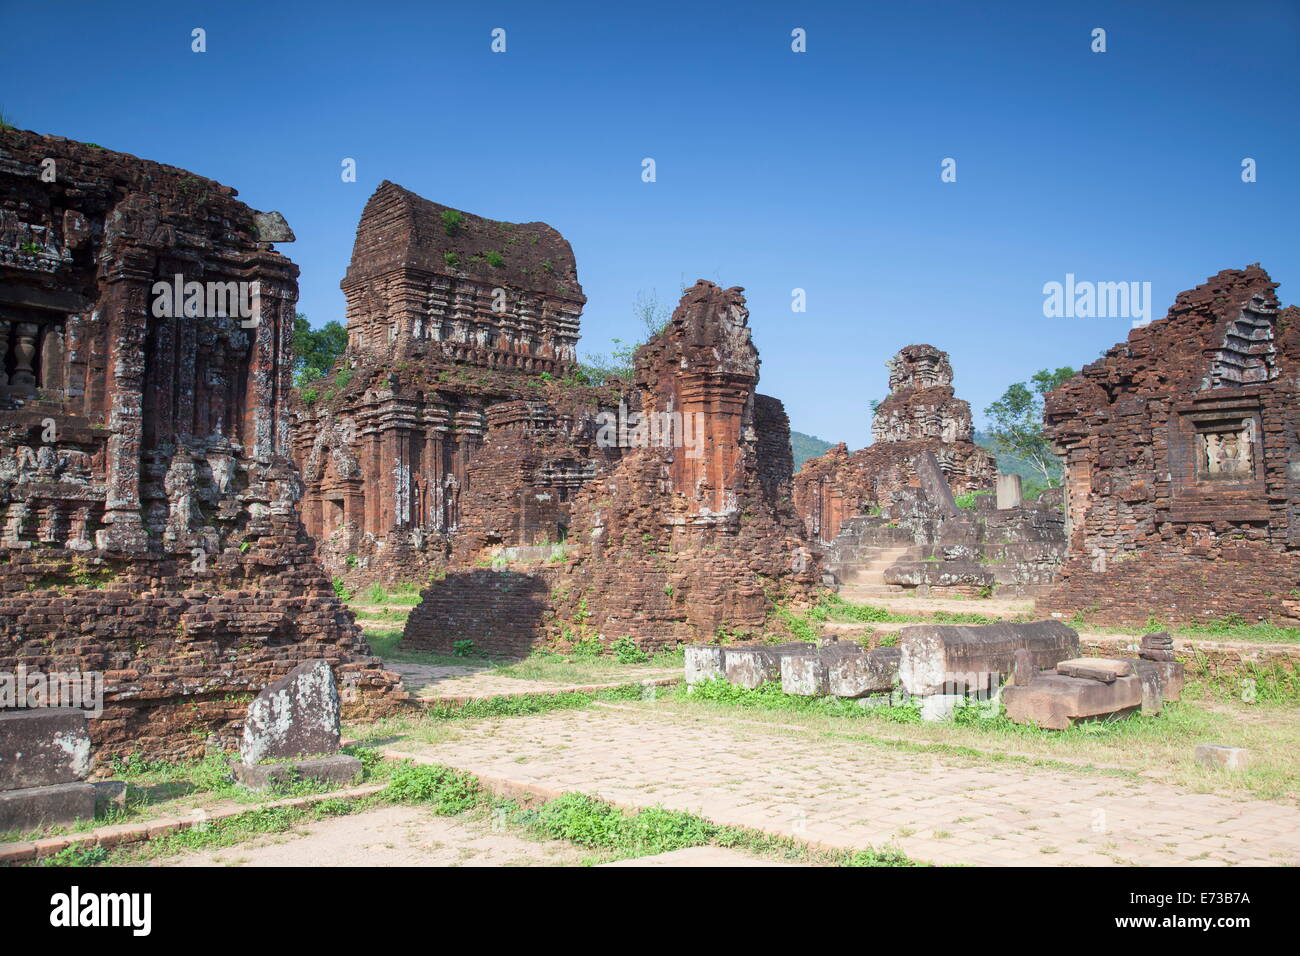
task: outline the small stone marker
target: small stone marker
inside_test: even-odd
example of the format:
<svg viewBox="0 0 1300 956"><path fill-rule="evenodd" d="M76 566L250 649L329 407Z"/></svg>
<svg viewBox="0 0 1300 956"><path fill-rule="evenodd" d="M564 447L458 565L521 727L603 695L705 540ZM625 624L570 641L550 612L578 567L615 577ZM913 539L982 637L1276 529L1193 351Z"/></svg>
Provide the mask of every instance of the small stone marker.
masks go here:
<svg viewBox="0 0 1300 956"><path fill-rule="evenodd" d="M998 510L1004 510L1021 507L1022 503L1022 489L1021 476L1014 474L998 474L996 488L996 506Z"/></svg>
<svg viewBox="0 0 1300 956"><path fill-rule="evenodd" d="M301 663L284 677L267 686L250 704L244 726L239 759L232 766L236 779L252 789L259 790L305 777L341 785L353 783L360 777L363 767L357 758L337 753L340 741L340 703L334 676L326 660L314 660Z"/></svg>
<svg viewBox="0 0 1300 956"><path fill-rule="evenodd" d="M1249 762L1249 751L1244 748L1213 744L1198 744L1195 748L1195 759L1198 764L1211 769L1228 770L1238 770L1245 769Z"/></svg>
<svg viewBox="0 0 1300 956"><path fill-rule="evenodd" d="M326 660L306 661L260 692L250 705L244 724L240 752L241 760L247 764L256 764L265 760L288 759L334 753L338 750L340 738L340 703L333 674Z"/></svg>

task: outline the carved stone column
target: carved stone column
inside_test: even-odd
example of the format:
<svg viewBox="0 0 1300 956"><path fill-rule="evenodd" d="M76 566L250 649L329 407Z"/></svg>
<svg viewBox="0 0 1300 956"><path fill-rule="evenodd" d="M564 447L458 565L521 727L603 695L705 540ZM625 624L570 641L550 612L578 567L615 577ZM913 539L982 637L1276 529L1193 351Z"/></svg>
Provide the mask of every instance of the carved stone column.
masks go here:
<svg viewBox="0 0 1300 956"><path fill-rule="evenodd" d="M39 327L33 323L18 323L16 329L14 352L15 352L15 370L11 380L12 385L34 387L37 382L33 365L36 353L36 339Z"/></svg>

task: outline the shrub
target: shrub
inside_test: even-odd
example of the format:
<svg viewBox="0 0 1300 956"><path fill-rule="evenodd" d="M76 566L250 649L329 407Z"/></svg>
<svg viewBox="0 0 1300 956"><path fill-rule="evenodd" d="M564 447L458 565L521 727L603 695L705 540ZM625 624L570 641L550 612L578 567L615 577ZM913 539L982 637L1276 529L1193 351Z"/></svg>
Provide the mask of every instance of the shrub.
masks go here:
<svg viewBox="0 0 1300 956"><path fill-rule="evenodd" d="M438 815L455 815L473 808L481 799L481 787L473 776L442 765L418 765L408 760L395 769L384 795L393 802L426 804Z"/></svg>
<svg viewBox="0 0 1300 956"><path fill-rule="evenodd" d="M610 649L620 664L638 664L645 663L648 659L646 653L638 647L634 640L629 636L624 636L613 642Z"/></svg>

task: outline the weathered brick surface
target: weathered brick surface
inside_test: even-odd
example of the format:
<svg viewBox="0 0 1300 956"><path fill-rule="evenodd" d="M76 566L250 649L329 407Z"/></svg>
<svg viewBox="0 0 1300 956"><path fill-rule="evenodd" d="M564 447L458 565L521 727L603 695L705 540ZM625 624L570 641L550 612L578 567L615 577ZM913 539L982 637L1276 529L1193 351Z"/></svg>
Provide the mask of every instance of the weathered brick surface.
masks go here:
<svg viewBox="0 0 1300 956"><path fill-rule="evenodd" d="M1296 376L1300 371L1300 308L1279 309L1274 284L1257 264L1242 270L1225 270L1198 287L1180 294L1166 317L1140 328L1046 398L1046 429L1065 460L1069 553L1058 588L1039 606L1066 616L1079 612L1100 623L1139 624L1153 616L1170 624L1238 616L1249 620L1300 621L1300 407Z"/></svg>
<svg viewBox="0 0 1300 956"><path fill-rule="evenodd" d="M394 707L398 685L380 666L321 572L294 508L302 487L291 459L288 410L297 268L259 235L267 220L234 198L235 190L179 169L56 137L0 129L0 340L7 349L0 390L0 670L105 671L105 710L89 729L99 755L187 756L230 743L248 695L307 658L325 658L336 668L353 713ZM259 282L260 314L253 323L204 308L201 315L159 316L156 282L171 284L178 273L188 282ZM41 180L45 160L54 160L55 181Z"/></svg>
<svg viewBox="0 0 1300 956"><path fill-rule="evenodd" d="M970 404L955 397L952 386L953 372L947 353L925 344L903 348L890 362L890 395L877 407L873 421L873 444L852 454L842 442L819 458L805 462L794 482L794 501L810 539L827 545L834 540L846 518L889 504L893 492L918 485L916 460L923 451L933 452L954 495L992 488L997 471L993 455L974 443Z"/></svg>

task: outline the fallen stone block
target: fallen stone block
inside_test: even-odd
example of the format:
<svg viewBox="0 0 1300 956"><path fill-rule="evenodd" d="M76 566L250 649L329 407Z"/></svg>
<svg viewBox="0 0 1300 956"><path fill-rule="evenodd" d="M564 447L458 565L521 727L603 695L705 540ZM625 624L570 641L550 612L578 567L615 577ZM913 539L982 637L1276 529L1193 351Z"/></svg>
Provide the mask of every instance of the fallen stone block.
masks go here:
<svg viewBox="0 0 1300 956"><path fill-rule="evenodd" d="M1028 684L1014 684L1002 688L1001 697L1008 720L1049 729L1065 729L1078 720L1135 710L1143 704L1143 681L1136 675L1121 676L1106 682L1048 672L1040 675Z"/></svg>
<svg viewBox="0 0 1300 956"><path fill-rule="evenodd" d="M842 662L862 660L866 656L861 646L853 642L831 641L821 645L811 654L788 654L781 657L780 668L782 688L785 693L806 696L822 696L828 694L829 673L832 668L841 666Z"/></svg>
<svg viewBox="0 0 1300 956"><path fill-rule="evenodd" d="M1113 682L1116 678L1134 674L1133 661L1121 659L1095 658L1079 658L1060 662L1056 666L1057 674L1101 681L1107 683Z"/></svg>
<svg viewBox="0 0 1300 956"><path fill-rule="evenodd" d="M785 655L780 662L780 676L783 693L804 696L824 696L827 692L827 665L820 657L813 655Z"/></svg>
<svg viewBox="0 0 1300 956"><path fill-rule="evenodd" d="M725 675L723 663L723 647L716 645L692 645L685 648L684 674L686 685L692 685L714 679L723 679Z"/></svg>
<svg viewBox="0 0 1300 956"><path fill-rule="evenodd" d="M52 786L84 779L92 767L91 745L85 713L73 708L33 708L0 712L0 791Z"/></svg>
<svg viewBox="0 0 1300 956"><path fill-rule="evenodd" d="M265 790L277 785L288 786L304 778L341 786L350 785L359 781L362 775L362 764L358 758L342 754L335 754L330 756L249 765L235 760L231 765L236 781L253 790Z"/></svg>
<svg viewBox="0 0 1300 956"><path fill-rule="evenodd" d="M1240 770L1246 768L1249 762L1249 751L1244 748L1213 744L1198 744L1195 748L1195 759L1198 764L1208 768L1222 770Z"/></svg>
<svg viewBox="0 0 1300 956"><path fill-rule="evenodd" d="M269 760L282 760L333 753L338 750L340 738L340 703L335 679L328 663L323 660L312 660L298 665L284 677L267 686L249 705L240 747L240 757L243 764L254 765Z"/></svg>
<svg viewBox="0 0 1300 956"><path fill-rule="evenodd" d="M901 651L898 647L874 649L864 654L844 656L828 664L827 688L830 695L846 698L862 698L872 695L887 695L897 686Z"/></svg>
<svg viewBox="0 0 1300 956"><path fill-rule="evenodd" d="M775 645L749 645L725 648L723 657L725 676L728 682L747 689L755 689L765 683L780 680L781 672L781 658L785 656L816 654L816 646L801 641Z"/></svg>
<svg viewBox="0 0 1300 956"><path fill-rule="evenodd" d="M940 625L921 625L902 628L899 637L901 656L898 676L909 695L920 696L940 693L955 694L994 691L1015 668L1015 651L1023 649L1030 653L1025 665L1039 669L1054 667L1062 661L1080 657L1078 633L1060 621L1040 621L1029 623L1000 623L978 626Z"/></svg>
<svg viewBox="0 0 1300 956"><path fill-rule="evenodd" d="M0 832L27 831L45 827L68 825L93 819L95 814L95 788L91 784L78 782L14 790L0 791Z"/></svg>

